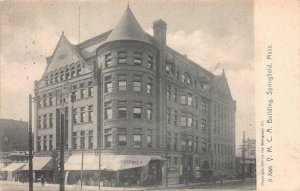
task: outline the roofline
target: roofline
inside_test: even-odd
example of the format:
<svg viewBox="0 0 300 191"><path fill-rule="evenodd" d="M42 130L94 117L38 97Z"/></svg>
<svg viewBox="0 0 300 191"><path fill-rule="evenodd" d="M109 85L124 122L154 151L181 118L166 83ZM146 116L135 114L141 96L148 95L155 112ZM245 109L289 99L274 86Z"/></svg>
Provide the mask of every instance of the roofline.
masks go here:
<svg viewBox="0 0 300 191"><path fill-rule="evenodd" d="M74 45L81 49L91 46L97 43L99 39L100 40L103 39L108 37L108 36L112 31L112 29L108 31L103 33L91 38L86 40L83 42L76 45Z"/></svg>

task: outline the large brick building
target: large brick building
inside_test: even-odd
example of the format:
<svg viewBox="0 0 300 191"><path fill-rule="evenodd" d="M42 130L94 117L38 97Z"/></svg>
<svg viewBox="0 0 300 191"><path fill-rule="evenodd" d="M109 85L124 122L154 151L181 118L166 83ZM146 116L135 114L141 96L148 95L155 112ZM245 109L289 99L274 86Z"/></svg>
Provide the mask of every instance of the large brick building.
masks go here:
<svg viewBox="0 0 300 191"><path fill-rule="evenodd" d="M158 182L163 183L167 177L168 181L179 181L179 176L191 179L204 169L212 169L215 174L231 174L234 168L233 163L235 156L235 102L232 98L224 72L218 76L213 74L166 45L166 36L167 24L162 20L158 20L153 23L154 36L145 33L128 7L118 24L111 30L76 45L71 44L63 33L52 55L47 58L47 66L41 79L35 83L35 137L34 145L36 156L48 154L60 148L60 112L65 114L66 171L78 170L76 161L81 161L81 156L76 154L84 150L84 155L90 164L84 164L84 170L97 170L99 161L96 157L101 150L102 161L101 169L105 170L116 171L117 184L121 184L123 178L138 175L141 182L148 178L159 177ZM169 159L167 164L164 159Z"/></svg>

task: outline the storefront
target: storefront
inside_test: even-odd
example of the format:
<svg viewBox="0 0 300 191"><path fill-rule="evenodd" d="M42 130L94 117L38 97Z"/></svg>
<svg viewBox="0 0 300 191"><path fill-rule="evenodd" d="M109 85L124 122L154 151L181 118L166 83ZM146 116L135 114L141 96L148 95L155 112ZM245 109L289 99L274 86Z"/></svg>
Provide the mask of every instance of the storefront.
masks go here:
<svg viewBox="0 0 300 191"><path fill-rule="evenodd" d="M27 164L22 162L18 163L12 163L5 167L0 170L6 173L6 179L9 180L20 181L21 175L20 170L22 170L22 168Z"/></svg>
<svg viewBox="0 0 300 191"><path fill-rule="evenodd" d="M48 157L34 157L32 163L33 161L33 173L34 181L40 181L42 176L45 178L46 182L53 182L53 161L52 157ZM27 176L29 169L29 163L25 163L27 164L20 170L24 172L23 174L27 177Z"/></svg>
<svg viewBox="0 0 300 191"><path fill-rule="evenodd" d="M69 157L65 164L66 176L66 184L80 184L80 178L82 172L82 179L83 185L98 185L99 179L100 175L100 184L103 186L121 186L150 185L161 184L162 171L161 172L164 159L159 156L130 155L114 155L102 154L101 156L89 153L73 155Z"/></svg>

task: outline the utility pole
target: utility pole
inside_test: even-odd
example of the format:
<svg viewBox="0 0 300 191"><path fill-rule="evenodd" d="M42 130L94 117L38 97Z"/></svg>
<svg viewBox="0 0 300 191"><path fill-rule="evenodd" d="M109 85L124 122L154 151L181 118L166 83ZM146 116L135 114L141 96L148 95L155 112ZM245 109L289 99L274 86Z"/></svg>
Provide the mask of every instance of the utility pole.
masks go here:
<svg viewBox="0 0 300 191"><path fill-rule="evenodd" d="M60 191L64 191L65 190L64 183L64 152L65 138L64 134L65 122L65 110L63 114L63 110L66 108L62 107L60 115L61 116L60 133L60 139L61 137L60 144Z"/></svg>
<svg viewBox="0 0 300 191"><path fill-rule="evenodd" d="M33 165L32 161L33 157L32 138L32 100L33 102L32 97L32 96L30 93L29 98L29 125L28 123L29 127L29 138L28 136L29 140L29 191L33 191Z"/></svg>
<svg viewBox="0 0 300 191"><path fill-rule="evenodd" d="M246 148L244 147L246 146L245 143L246 145L245 138L245 131L243 131L243 138L242 153L242 176L244 181L245 179L245 152Z"/></svg>

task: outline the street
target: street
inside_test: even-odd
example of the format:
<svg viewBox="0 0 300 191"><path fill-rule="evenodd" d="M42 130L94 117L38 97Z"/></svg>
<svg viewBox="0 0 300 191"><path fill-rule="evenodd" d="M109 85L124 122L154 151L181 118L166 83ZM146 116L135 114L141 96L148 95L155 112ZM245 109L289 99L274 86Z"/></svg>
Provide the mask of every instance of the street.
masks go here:
<svg viewBox="0 0 300 191"><path fill-rule="evenodd" d="M251 178L253 179L247 179L244 181L229 182L213 184L203 185L170 185L169 188L161 187L156 188L154 187L148 187L144 188L138 187L129 188L111 187L101 187L101 191L108 190L136 190L134 191L143 190L168 190L172 191L181 190L227 190L225 191L232 190L255 190L256 188L255 179ZM28 191L28 183L24 183L24 184L16 182L8 181L0 181L0 191ZM59 190L59 185L55 184L46 184L43 188L40 183L34 183L33 191L54 191ZM78 185L66 185L65 190L67 191L71 191L80 190L80 186ZM98 190L98 186L85 186L84 185L83 190Z"/></svg>

